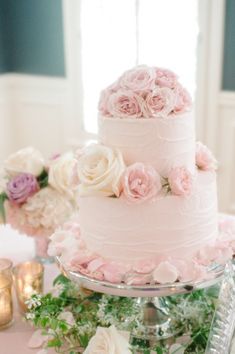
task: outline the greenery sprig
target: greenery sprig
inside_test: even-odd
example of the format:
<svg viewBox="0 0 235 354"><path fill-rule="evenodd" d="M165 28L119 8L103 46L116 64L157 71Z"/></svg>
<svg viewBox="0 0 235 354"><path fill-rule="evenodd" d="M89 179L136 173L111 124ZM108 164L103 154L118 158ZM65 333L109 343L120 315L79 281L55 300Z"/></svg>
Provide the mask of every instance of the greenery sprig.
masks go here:
<svg viewBox="0 0 235 354"><path fill-rule="evenodd" d="M42 329L42 333L46 335L46 347L53 347L58 353L69 354L75 354L82 353L88 344L90 339L95 333L98 326L107 327L114 325L120 330L125 330L132 333L132 341L133 353L137 353L150 354L150 353L165 354L169 352L169 343L163 341L159 342L154 348L150 349L150 343L146 340L139 339L143 333L141 306L138 299L113 296L92 292L78 287L65 277L61 275L54 280L54 288L52 292L45 295L33 295L28 304L30 310L26 315L26 319L32 322L35 327ZM189 340L182 345L185 354L192 353L204 353L210 329L213 314L218 295L218 287L212 287L205 290L199 290L189 294L173 296L164 298L167 304L176 327L177 333L176 343L179 338L187 334ZM61 314L66 311L72 313L74 321L72 324L61 318ZM176 350L173 354L178 354Z"/></svg>

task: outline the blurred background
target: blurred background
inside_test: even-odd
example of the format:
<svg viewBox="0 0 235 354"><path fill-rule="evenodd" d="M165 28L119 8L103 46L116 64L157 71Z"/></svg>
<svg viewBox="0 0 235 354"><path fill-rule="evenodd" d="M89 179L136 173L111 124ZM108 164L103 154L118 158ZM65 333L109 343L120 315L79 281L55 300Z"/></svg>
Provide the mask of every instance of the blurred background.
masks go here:
<svg viewBox="0 0 235 354"><path fill-rule="evenodd" d="M235 0L39 0L0 0L0 161L4 160L8 154L28 145L38 148L46 156L83 144L87 140L95 139L97 131L97 104L100 90L117 78L123 71L137 64L146 64L167 67L177 72L183 84L189 89L195 104L194 112L198 139L208 145L219 161L218 183L219 193L219 207L221 211L235 213L235 23Z"/></svg>

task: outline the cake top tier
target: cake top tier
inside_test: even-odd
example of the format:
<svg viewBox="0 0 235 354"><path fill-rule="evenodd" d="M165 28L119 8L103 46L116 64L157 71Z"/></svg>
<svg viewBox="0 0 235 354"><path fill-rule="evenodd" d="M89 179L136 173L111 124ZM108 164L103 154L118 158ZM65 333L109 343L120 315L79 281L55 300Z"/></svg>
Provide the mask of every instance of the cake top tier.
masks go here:
<svg viewBox="0 0 235 354"><path fill-rule="evenodd" d="M156 67L152 67L141 65L133 68L125 72L116 81L101 92L99 104L99 111L102 116L107 117L130 118L134 119L145 118L173 118L191 110L192 103L190 95L184 87L179 83L177 75L170 70Z"/></svg>

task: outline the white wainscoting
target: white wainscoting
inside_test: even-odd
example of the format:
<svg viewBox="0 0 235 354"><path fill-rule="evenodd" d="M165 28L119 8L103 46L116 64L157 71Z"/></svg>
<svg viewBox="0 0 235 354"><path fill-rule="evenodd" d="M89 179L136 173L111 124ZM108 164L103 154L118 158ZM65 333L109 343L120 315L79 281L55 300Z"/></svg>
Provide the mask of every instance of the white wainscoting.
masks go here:
<svg viewBox="0 0 235 354"><path fill-rule="evenodd" d="M218 128L217 155L219 162L218 180L219 202L219 206L221 211L235 214L235 92L222 91L219 96L218 123Z"/></svg>
<svg viewBox="0 0 235 354"><path fill-rule="evenodd" d="M25 75L17 74L7 74L0 77L0 128L1 160L5 158L9 153L25 146L31 145L41 150L43 154L49 155L58 151L62 151L67 148L71 132L70 124L71 116L69 104L69 84L67 79Z"/></svg>
<svg viewBox="0 0 235 354"><path fill-rule="evenodd" d="M11 118L9 110L10 106L8 101L9 101L7 86L7 82L8 80L7 75L1 75L0 78L0 160L2 160L10 150L11 148L11 144L9 132L11 131Z"/></svg>

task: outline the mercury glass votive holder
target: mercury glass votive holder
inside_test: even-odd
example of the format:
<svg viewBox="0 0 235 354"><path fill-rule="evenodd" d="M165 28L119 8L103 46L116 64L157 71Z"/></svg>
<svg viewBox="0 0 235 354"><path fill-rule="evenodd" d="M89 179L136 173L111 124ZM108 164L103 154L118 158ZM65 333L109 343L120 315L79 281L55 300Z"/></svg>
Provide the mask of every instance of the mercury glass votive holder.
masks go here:
<svg viewBox="0 0 235 354"><path fill-rule="evenodd" d="M0 259L0 330L7 327L11 325L13 321L13 310L12 289L12 263L9 259L1 258Z"/></svg>
<svg viewBox="0 0 235 354"><path fill-rule="evenodd" d="M27 307L26 301L30 299L33 294L43 294L43 282L44 268L42 264L34 261L29 261L19 264L13 268L13 274L14 282L19 308L22 313L26 312L28 308Z"/></svg>

